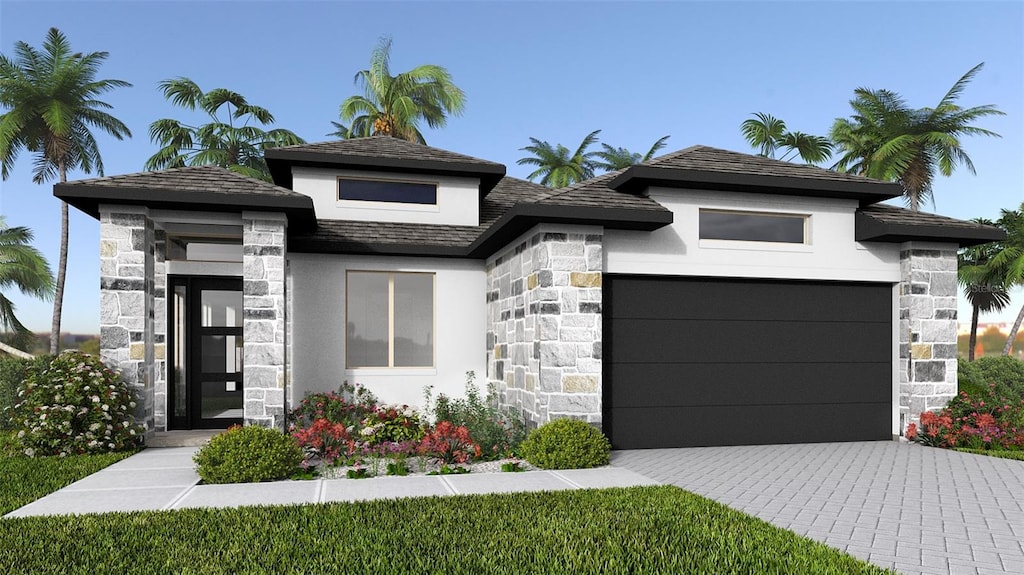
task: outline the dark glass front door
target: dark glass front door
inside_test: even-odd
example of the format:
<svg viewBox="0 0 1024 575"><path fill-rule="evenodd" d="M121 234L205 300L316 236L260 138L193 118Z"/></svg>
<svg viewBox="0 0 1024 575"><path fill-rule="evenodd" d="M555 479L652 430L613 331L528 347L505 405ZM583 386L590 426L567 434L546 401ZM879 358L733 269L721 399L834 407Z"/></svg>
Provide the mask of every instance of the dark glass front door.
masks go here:
<svg viewBox="0 0 1024 575"><path fill-rule="evenodd" d="M240 278L170 276L168 280L168 408L170 429L218 429L242 422L244 398L242 357L243 353L242 282Z"/></svg>

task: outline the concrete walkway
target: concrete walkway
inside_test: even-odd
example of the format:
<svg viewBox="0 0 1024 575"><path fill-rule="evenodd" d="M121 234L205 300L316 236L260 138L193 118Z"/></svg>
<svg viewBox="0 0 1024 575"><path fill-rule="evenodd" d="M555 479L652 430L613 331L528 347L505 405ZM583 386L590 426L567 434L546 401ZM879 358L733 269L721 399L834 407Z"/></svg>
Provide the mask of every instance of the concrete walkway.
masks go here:
<svg viewBox="0 0 1024 575"><path fill-rule="evenodd" d="M147 449L10 513L5 517L175 509L195 507L233 507L253 505L294 504L423 496L519 492L652 485L657 482L629 470L612 467L579 470L537 471L514 473L479 473L439 476L378 477L358 480L346 479L316 480L245 484L198 485L199 479L193 468L192 456L198 447Z"/></svg>
<svg viewBox="0 0 1024 575"><path fill-rule="evenodd" d="M1024 462L994 458L891 441L875 442L613 451L612 464L710 498L883 567L894 568L905 574L968 575L1024 574Z"/></svg>

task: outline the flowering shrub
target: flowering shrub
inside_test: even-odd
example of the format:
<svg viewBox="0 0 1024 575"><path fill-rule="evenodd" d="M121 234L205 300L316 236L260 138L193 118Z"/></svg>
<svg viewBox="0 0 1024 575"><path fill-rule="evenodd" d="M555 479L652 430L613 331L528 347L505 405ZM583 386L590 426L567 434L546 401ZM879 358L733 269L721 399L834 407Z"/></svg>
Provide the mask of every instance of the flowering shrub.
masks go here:
<svg viewBox="0 0 1024 575"><path fill-rule="evenodd" d="M96 357L78 352L66 352L55 357L48 363L33 363L18 391L18 403L14 406L11 421L16 431L20 449L28 456L45 455L65 455L119 451L134 448L143 429L134 422L133 411L136 405L133 392L128 385Z"/></svg>
<svg viewBox="0 0 1024 575"><path fill-rule="evenodd" d="M377 407L360 422L361 427L359 434L362 440L372 445L384 442L400 442L421 439L424 435L423 425L416 411L408 406L403 406L398 407L386 406Z"/></svg>
<svg viewBox="0 0 1024 575"><path fill-rule="evenodd" d="M345 382L337 392L315 393L307 395L289 415L289 421L293 428L307 427L317 420L324 419L332 423L342 423L346 428L359 426L361 421L376 409L377 399L369 390L359 385L354 386Z"/></svg>
<svg viewBox="0 0 1024 575"><path fill-rule="evenodd" d="M473 441L468 430L465 426L457 426L445 420L436 425L434 429L423 438L420 444L420 453L430 456L445 464L453 463L464 464L481 455L481 447Z"/></svg>
<svg viewBox="0 0 1024 575"><path fill-rule="evenodd" d="M911 423L904 434L908 440L935 447L951 448L955 447L990 450L1024 450L1024 428L1020 425L1024 411L1024 399L1014 404L1006 400L994 403L984 399L972 399L966 392L962 392L938 412L923 412L920 417L920 426Z"/></svg>
<svg viewBox="0 0 1024 575"><path fill-rule="evenodd" d="M338 459L351 454L354 444L343 423L333 423L326 419L316 419L309 427L301 428L292 427L291 433L305 453L307 458L317 458L327 465L332 465Z"/></svg>
<svg viewBox="0 0 1024 575"><path fill-rule="evenodd" d="M466 373L465 399L452 399L440 393L432 410L436 421L448 421L458 426L464 426L469 430L470 434L482 447L482 458L488 460L498 459L513 452L526 437L526 427L521 414L499 410L496 406L497 402L493 386L489 386L487 396L482 399L479 388L475 384L475 373L471 371ZM424 393L428 406L430 403L430 388Z"/></svg>

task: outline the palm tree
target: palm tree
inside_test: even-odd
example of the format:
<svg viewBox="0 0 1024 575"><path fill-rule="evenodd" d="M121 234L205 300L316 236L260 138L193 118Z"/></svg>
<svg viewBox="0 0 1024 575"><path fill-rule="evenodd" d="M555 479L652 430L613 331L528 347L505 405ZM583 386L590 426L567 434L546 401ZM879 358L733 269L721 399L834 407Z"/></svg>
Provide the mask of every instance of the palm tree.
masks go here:
<svg viewBox="0 0 1024 575"><path fill-rule="evenodd" d="M527 178L532 181L536 177L541 177L540 184L554 188L559 188L592 178L594 174L595 163L592 158L599 152L587 152L588 148L598 140L597 136L601 130L595 130L586 136L574 152L560 144L553 146L549 142L530 137L532 144L519 150L534 154L517 160L517 165L530 165L538 167Z"/></svg>
<svg viewBox="0 0 1024 575"><path fill-rule="evenodd" d="M15 314L15 305L3 292L15 287L23 294L48 300L54 296L54 280L48 264L42 254L31 245L34 234L26 227L9 227L0 215L0 331L13 333L12 343L17 347L24 347L34 337L31 331L22 324Z"/></svg>
<svg viewBox="0 0 1024 575"><path fill-rule="evenodd" d="M934 108L911 109L899 94L886 90L857 89L850 103L854 113L850 118L837 118L829 136L844 154L831 168L901 183L907 205L914 210L920 209L921 204L932 198L932 185L936 169L944 176L950 176L958 165L964 165L972 174L976 173L973 163L961 145L961 136L978 135L1000 137L995 132L973 126L974 121L987 116L1004 114L992 104L964 109L955 103L964 89L983 67L983 62L971 69L956 82Z"/></svg>
<svg viewBox="0 0 1024 575"><path fill-rule="evenodd" d="M991 278L996 278L1000 285L1008 289L1017 286L1024 286L1024 202L1018 210L1001 210L1001 216L995 225L1003 229L1007 236L1005 240L993 243L991 256L988 260L982 273ZM1003 350L1003 355L1009 355L1016 335L1024 319L1024 306L1022 306L1011 329Z"/></svg>
<svg viewBox="0 0 1024 575"><path fill-rule="evenodd" d="M963 249L958 256L958 280L962 287L965 296L972 307L972 314L968 353L968 361L975 360L975 350L977 343L977 329L980 313L998 312L1010 305L1010 296L1004 284L1005 278L996 277L995 270L988 265L1001 248L998 242L994 242ZM994 222L981 218L971 220L984 225L996 225Z"/></svg>
<svg viewBox="0 0 1024 575"><path fill-rule="evenodd" d="M623 147L616 148L604 143L601 144L602 150L594 153L594 156L601 159L593 162L593 167L608 171L614 171L627 168L636 164L646 162L653 158L656 153L665 146L667 140L670 136L666 135L655 142L651 147L646 154L634 153Z"/></svg>
<svg viewBox="0 0 1024 575"><path fill-rule="evenodd" d="M165 97L175 105L191 110L200 109L208 115L212 122L198 126L191 126L172 119L160 119L152 123L149 130L151 140L163 146L145 163L145 169L154 170L192 165L217 165L250 177L272 181L263 154L266 148L278 146L300 144L305 142L291 131L284 129L265 130L255 125L266 126L274 122L274 117L267 109L248 103L243 95L220 87L204 93L191 79L183 78L160 81L159 86ZM224 109L224 118L217 116Z"/></svg>
<svg viewBox="0 0 1024 575"><path fill-rule="evenodd" d="M40 184L57 177L61 183L66 182L68 170L80 169L87 174L94 171L103 176L103 166L97 143L91 131L97 129L120 140L131 135L126 125L106 112L113 107L97 98L101 95L119 87L131 87L130 83L120 80L96 80L101 63L108 57L108 52L74 53L65 35L55 28L50 28L41 52L23 42L16 42L13 59L0 54L0 105L7 110L0 118L0 171L6 180L20 152L27 151L35 155L33 166L33 181ZM67 203L61 202L61 238L55 291L50 351L54 355L59 351L61 318L67 259L69 224Z"/></svg>
<svg viewBox="0 0 1024 575"><path fill-rule="evenodd" d="M451 75L444 67L427 64L394 76L390 73L391 38L384 36L372 52L369 68L356 73L354 81L363 88L365 94L348 97L340 106L339 114L342 122L349 122L348 126L332 121L336 130L329 134L344 139L377 135L386 135L418 143L426 144L420 129L420 121L425 122L431 128L445 127L448 116L460 116L465 108L465 93L453 83Z"/></svg>
<svg viewBox="0 0 1024 575"><path fill-rule="evenodd" d="M788 162L798 156L806 163L815 164L825 161L831 156L834 146L827 138L798 132L791 132L787 130L785 122L766 113L754 113L755 119L748 119L742 122L740 128L745 140L753 147L759 150L759 155ZM785 150L782 157L776 158L776 153L780 148Z"/></svg>

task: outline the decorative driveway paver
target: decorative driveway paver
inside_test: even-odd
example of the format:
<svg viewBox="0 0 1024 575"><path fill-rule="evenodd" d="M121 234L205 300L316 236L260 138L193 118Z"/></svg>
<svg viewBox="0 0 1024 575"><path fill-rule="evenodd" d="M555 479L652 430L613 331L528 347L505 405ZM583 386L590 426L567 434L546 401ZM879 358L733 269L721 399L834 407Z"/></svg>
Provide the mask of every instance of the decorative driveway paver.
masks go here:
<svg viewBox="0 0 1024 575"><path fill-rule="evenodd" d="M613 451L612 464L694 492L884 567L892 568L909 575L987 574L1024 573L1024 463L891 441L869 442Z"/></svg>

